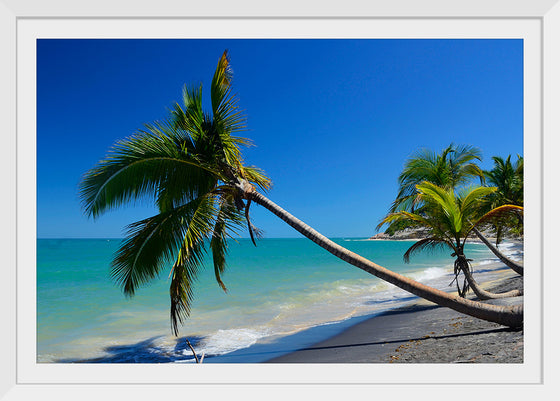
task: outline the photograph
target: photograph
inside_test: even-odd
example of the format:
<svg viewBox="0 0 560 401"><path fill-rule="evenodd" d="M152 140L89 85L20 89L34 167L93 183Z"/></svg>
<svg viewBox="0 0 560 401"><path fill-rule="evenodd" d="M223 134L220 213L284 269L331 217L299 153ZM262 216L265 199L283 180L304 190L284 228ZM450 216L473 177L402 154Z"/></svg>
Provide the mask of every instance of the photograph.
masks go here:
<svg viewBox="0 0 560 401"><path fill-rule="evenodd" d="M64 364L258 364L264 366L294 364L442 364L523 365L526 361L524 331L524 162L526 147L526 44L523 37L483 38L164 38L38 37L36 44L36 281L26 284L36 292L36 343L19 344L36 352L36 366Z"/></svg>

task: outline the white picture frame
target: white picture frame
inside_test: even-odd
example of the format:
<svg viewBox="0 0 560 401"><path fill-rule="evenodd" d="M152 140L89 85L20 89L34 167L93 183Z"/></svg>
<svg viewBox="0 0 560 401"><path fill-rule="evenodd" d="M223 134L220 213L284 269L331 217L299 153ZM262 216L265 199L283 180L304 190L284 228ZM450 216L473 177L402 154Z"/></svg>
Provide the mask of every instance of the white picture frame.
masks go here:
<svg viewBox="0 0 560 401"><path fill-rule="evenodd" d="M444 391L453 391L445 396L461 399L474 396L470 385L487 396L507 394L508 398L551 397L557 385L554 376L556 358L560 357L552 344L555 331L553 285L559 279L552 252L555 247L553 226L558 222L553 203L555 180L554 152L558 144L554 132L559 132L560 8L558 0L460 2L439 0L379 2L364 5L362 1L338 3L314 2L279 2L274 5L256 1L196 3L173 1L145 2L122 1L82 3L60 1L0 0L0 28L3 59L1 65L0 107L4 129L1 168L6 185L2 209L2 240L4 267L0 299L3 319L0 397L4 399L28 399L46 396L59 399L122 398L133 394L134 398L227 396L236 398L259 397L316 396L317 391L327 391L331 396L344 397L350 391L375 392L375 396L409 395L432 397L435 386L445 384ZM471 378L473 366L429 366L434 378L425 380L426 370L418 365L402 365L393 367L393 381L378 367L358 365L319 366L315 365L296 366L228 365L183 366L179 374L174 366L103 365L80 367L64 364L28 367L21 354L23 313L20 271L22 264L33 262L34 241L23 235L34 222L22 216L22 211L34 212L34 196L21 196L23 188L33 179L33 168L21 168L22 159L18 152L28 139L23 133L33 129L33 122L17 119L22 99L29 96L28 88L20 85L22 77L33 73L35 67L24 62L25 42L35 32L79 32L83 36L135 37L134 21L149 23L169 20L168 27L160 32L162 37L182 34L182 28L172 29L173 22L188 21L202 30L214 21L234 24L241 19L251 26L242 34L256 37L264 30L270 35L286 36L286 26L295 37L312 37L316 31L326 32L325 25L351 23L350 36L355 35L357 27L369 23L397 25L403 23L421 28L422 35L445 37L447 29L457 29L464 21L464 36L476 35L472 25L477 23L482 32L491 32L494 20L508 23L495 23L496 36L504 29L511 36L518 28L521 35L538 35L538 47L533 49L540 86L532 95L538 104L532 105L539 129L531 132L539 137L524 139L536 144L531 152L542 160L528 169L527 176L535 179L533 187L541 192L532 194L537 211L532 218L535 223L534 259L540 272L532 286L542 294L532 300L534 315L526 320L535 335L525 349L540 354L531 365L519 368L507 366L476 366L477 372ZM160 376L175 378L161 382L153 377L154 368ZM76 376L72 371L83 370ZM122 383L121 377L131 378Z"/></svg>

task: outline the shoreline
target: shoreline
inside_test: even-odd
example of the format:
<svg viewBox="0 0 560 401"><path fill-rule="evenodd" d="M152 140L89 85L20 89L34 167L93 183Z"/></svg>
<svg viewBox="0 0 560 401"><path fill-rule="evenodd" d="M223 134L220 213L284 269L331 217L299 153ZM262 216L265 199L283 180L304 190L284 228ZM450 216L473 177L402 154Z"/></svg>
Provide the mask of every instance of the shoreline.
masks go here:
<svg viewBox="0 0 560 401"><path fill-rule="evenodd" d="M282 356L269 359L263 363L523 363L523 329L512 329L465 315L444 307L440 307L430 302L420 299L411 304L370 317L347 328L341 332L325 340ZM513 272L506 277L485 285L490 291L503 292L523 286L523 278ZM522 297L488 301L495 304L508 304L524 302Z"/></svg>
<svg viewBox="0 0 560 401"><path fill-rule="evenodd" d="M483 363L523 363L523 330L514 330L462 314L411 295L413 298L398 306L363 315L357 315L341 321L330 322L310 327L292 334L275 336L257 342L247 347L221 354L206 354L204 364L289 363ZM170 363L194 363L194 358L181 337L174 352L154 355L155 346L151 341L138 343L119 351L120 347L116 347L114 354L95 358L65 361L79 363L140 363L145 362ZM523 278L498 261L488 267L499 274L482 284L484 289L502 292L523 286ZM509 299L522 302L523 296ZM195 347L197 338L189 337ZM496 300L492 303L503 302L503 300ZM472 292L468 298L475 298ZM184 352L175 353L184 348ZM456 291L449 288L450 293Z"/></svg>
<svg viewBox="0 0 560 401"><path fill-rule="evenodd" d="M515 330L463 314L414 296L414 298L403 305L370 314L355 316L345 320L312 327L293 334L262 342L225 354L205 357L205 363L388 363L523 363L523 329ZM480 284L484 288L497 293L523 287L523 278L498 261L491 266L499 266L500 276ZM523 296L501 300L485 301L490 303L523 302ZM477 299L471 291L468 298Z"/></svg>

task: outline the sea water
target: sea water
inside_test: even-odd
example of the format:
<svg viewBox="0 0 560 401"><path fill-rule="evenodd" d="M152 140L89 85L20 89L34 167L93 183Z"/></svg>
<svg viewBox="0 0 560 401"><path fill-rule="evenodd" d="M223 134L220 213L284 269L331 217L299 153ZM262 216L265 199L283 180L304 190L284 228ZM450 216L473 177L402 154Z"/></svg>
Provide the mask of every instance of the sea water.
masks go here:
<svg viewBox="0 0 560 401"><path fill-rule="evenodd" d="M169 311L169 265L165 268L158 279L139 289L134 297L128 299L110 279L110 264L121 239L37 239L37 362L115 362L120 363L143 362L192 362L194 358L186 340L190 342L199 355L204 353L206 362L261 362L281 352L289 352L331 336L345 327L344 323L400 306L416 297L338 259L307 239L292 239L261 239L255 246L246 238L229 242L226 273L222 277L227 289L227 294L216 283L210 254L206 259L195 286L195 297L190 316L180 328L179 338L171 334ZM333 240L348 249L385 267L440 289L451 290L453 259L448 250L417 253L408 264L403 263L402 255L414 243L410 241L377 241L339 238ZM491 279L500 275L500 268L485 268L496 259L483 244L467 244L465 254L472 259L478 281ZM242 352L249 348L255 352Z"/></svg>

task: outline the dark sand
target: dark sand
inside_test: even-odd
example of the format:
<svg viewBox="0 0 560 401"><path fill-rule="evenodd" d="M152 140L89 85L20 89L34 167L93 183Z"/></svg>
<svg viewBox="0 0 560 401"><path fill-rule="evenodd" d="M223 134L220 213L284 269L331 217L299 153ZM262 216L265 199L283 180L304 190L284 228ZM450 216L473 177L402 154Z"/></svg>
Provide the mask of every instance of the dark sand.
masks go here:
<svg viewBox="0 0 560 401"><path fill-rule="evenodd" d="M267 363L523 363L523 329L512 329L464 315L447 308L438 307L433 304L422 301L413 305L390 311L359 323L337 335L314 345L267 361ZM489 288L493 292L505 292L511 289L523 287L523 278L515 275L500 281ZM497 304L513 304L522 303L522 297L488 301Z"/></svg>

